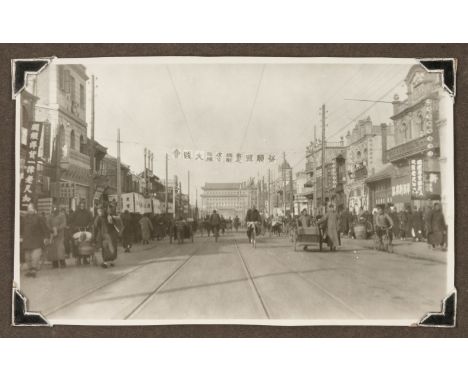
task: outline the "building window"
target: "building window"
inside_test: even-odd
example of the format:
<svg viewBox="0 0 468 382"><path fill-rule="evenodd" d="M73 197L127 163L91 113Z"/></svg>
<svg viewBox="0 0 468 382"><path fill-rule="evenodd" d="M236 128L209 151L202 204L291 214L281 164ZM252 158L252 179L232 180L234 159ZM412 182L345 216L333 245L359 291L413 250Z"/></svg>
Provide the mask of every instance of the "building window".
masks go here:
<svg viewBox="0 0 468 382"><path fill-rule="evenodd" d="M70 147L71 149L75 149L75 134L73 129L70 134Z"/></svg>
<svg viewBox="0 0 468 382"><path fill-rule="evenodd" d="M84 135L80 135L80 153L81 153L85 154L86 152L85 153L86 148L83 136Z"/></svg>
<svg viewBox="0 0 468 382"><path fill-rule="evenodd" d="M63 90L67 93L71 92L70 91L70 80L71 76L70 75L70 71L68 70L63 69Z"/></svg>
<svg viewBox="0 0 468 382"><path fill-rule="evenodd" d="M84 109L85 107L85 90L83 85L81 83L80 86L80 107Z"/></svg>
<svg viewBox="0 0 468 382"><path fill-rule="evenodd" d="M402 123L402 129L403 137L403 141L405 142L410 139L408 128L406 123Z"/></svg>
<svg viewBox="0 0 468 382"><path fill-rule="evenodd" d="M70 89L71 101L74 102L75 102L76 99L75 94L75 78L72 76L70 76Z"/></svg>
<svg viewBox="0 0 468 382"><path fill-rule="evenodd" d="M65 71L63 67L64 66L58 66L58 75L59 89L63 91L65 91Z"/></svg>
<svg viewBox="0 0 468 382"><path fill-rule="evenodd" d="M60 125L59 130L58 136L57 138L59 150L59 159L67 155L66 149L65 138L65 130L63 125Z"/></svg>

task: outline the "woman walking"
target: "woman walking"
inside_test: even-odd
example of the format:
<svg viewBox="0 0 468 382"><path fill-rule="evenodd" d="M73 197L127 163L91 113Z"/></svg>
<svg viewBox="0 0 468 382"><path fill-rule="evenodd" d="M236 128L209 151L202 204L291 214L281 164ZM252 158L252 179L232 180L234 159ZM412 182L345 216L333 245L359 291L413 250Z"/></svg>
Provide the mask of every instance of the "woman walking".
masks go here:
<svg viewBox="0 0 468 382"><path fill-rule="evenodd" d="M65 240L66 216L55 206L54 206L51 214L48 218L48 226L52 231L51 242L48 251L48 260L52 262L53 268L66 267L65 258Z"/></svg>
<svg viewBox="0 0 468 382"><path fill-rule="evenodd" d="M110 266L114 266L114 261L116 260L117 256L118 232L116 228L116 222L112 216L104 212L103 208L97 208L98 215L95 220L94 225L94 232L97 245L101 248L102 252L103 263L100 265L104 268L108 268Z"/></svg>
<svg viewBox="0 0 468 382"><path fill-rule="evenodd" d="M40 265L40 261L43 251L44 245L47 243L50 232L43 218L37 214L34 204L30 203L28 206L26 215L22 217L20 227L20 234L21 246L25 253L25 257L28 268L26 275L28 277L36 277Z"/></svg>

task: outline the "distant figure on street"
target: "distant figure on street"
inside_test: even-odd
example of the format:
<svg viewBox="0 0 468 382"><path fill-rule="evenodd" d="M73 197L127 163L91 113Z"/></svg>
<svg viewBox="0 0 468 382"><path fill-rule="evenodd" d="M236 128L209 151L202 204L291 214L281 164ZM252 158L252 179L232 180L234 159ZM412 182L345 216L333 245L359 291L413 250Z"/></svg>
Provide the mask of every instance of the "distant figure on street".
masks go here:
<svg viewBox="0 0 468 382"><path fill-rule="evenodd" d="M97 244L101 249L103 263L100 265L104 268L108 268L110 266L114 266L114 262L117 257L118 235L118 231L116 227L116 222L112 215L106 213L102 207L99 207L97 211L97 216L94 222L94 228L95 240Z"/></svg>
<svg viewBox="0 0 468 382"><path fill-rule="evenodd" d="M446 244L446 240L447 228L444 216L439 203L435 203L433 209L429 222L430 223L429 228L429 238L428 243L434 248L437 246L444 247Z"/></svg>
<svg viewBox="0 0 468 382"><path fill-rule="evenodd" d="M221 224L221 218L219 214L218 214L216 210L213 210L213 212L210 217L209 219L210 227L212 231L214 236L217 237L219 234L219 232Z"/></svg>
<svg viewBox="0 0 468 382"><path fill-rule="evenodd" d="M319 224L325 224L325 235L327 239L331 251L336 251L336 248L339 243L338 232L338 215L335 209L334 205L331 204L328 209L327 213L322 217L318 221Z"/></svg>
<svg viewBox="0 0 468 382"><path fill-rule="evenodd" d="M240 225L240 220L238 216L236 215L233 222L235 230L236 230L237 233Z"/></svg>
<svg viewBox="0 0 468 382"><path fill-rule="evenodd" d="M85 204L82 200L79 204L78 209L72 214L70 219L71 235L75 234L77 232L81 231L85 231L92 232L93 221L93 217L90 211L85 208ZM89 264L89 259L84 256L82 257L78 255L78 248L75 241L72 239L72 251L73 255L76 259L77 265L84 264Z"/></svg>
<svg viewBox="0 0 468 382"><path fill-rule="evenodd" d="M129 253L132 246L133 234L133 230L132 219L130 214L128 210L125 210L121 217L122 225L123 225L122 236L122 244L125 252Z"/></svg>
<svg viewBox="0 0 468 382"><path fill-rule="evenodd" d="M141 228L142 244L149 244L149 240L151 239L151 235L153 228L153 226L150 219L149 219L147 215L143 215L139 222Z"/></svg>
<svg viewBox="0 0 468 382"><path fill-rule="evenodd" d="M59 210L57 206L53 206L52 213L48 218L47 222L50 230L52 230L51 240L48 252L48 260L52 262L53 268L66 267L65 258L65 253L64 234L66 226L66 216Z"/></svg>
<svg viewBox="0 0 468 382"><path fill-rule="evenodd" d="M256 223L255 224L255 228L257 236L259 233L259 223L261 223L261 217L259 211L257 210L255 205L254 205L247 211L246 218L246 223L248 224L252 222ZM247 235L249 239L249 243L251 241L251 237L252 229L249 229L249 226L247 230Z"/></svg>
<svg viewBox="0 0 468 382"><path fill-rule="evenodd" d="M303 209L299 218L299 225L304 228L307 227L309 227L311 224L311 218L307 211L307 209Z"/></svg>
<svg viewBox="0 0 468 382"><path fill-rule="evenodd" d="M36 277L40 265L40 261L44 246L48 243L48 239L50 232L44 220L37 212L33 203L30 203L27 208L27 213L20 219L20 236L21 246L25 253L25 258L28 269L26 273L26 277Z"/></svg>
<svg viewBox="0 0 468 382"><path fill-rule="evenodd" d="M423 235L423 218L422 211L415 208L412 214L412 232L413 240L416 241L422 241Z"/></svg>
<svg viewBox="0 0 468 382"><path fill-rule="evenodd" d="M389 233L389 242L391 245L393 238L393 233L392 228L394 223L389 214L385 212L382 206L377 206L377 212L374 223L374 228L375 232L379 239L380 244L383 245L382 237L385 233L387 229Z"/></svg>
<svg viewBox="0 0 468 382"><path fill-rule="evenodd" d="M398 212L397 214L396 208L395 206L391 206L389 215L393 222L393 226L392 231L393 237L398 237L399 235L400 228L398 227L400 226Z"/></svg>

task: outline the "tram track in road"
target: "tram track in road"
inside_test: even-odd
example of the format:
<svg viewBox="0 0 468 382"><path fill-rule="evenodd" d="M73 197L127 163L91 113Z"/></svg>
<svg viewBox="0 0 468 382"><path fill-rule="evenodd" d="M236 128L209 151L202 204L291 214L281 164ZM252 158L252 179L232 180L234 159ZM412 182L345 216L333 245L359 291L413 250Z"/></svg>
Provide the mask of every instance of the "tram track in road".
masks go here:
<svg viewBox="0 0 468 382"><path fill-rule="evenodd" d="M43 313L46 316L54 314L71 306L79 302L109 286L118 282L140 270L146 266L158 262L158 259L150 261L146 261L142 264L136 266L120 275L113 278L86 291L78 296L71 299ZM174 245L166 256L171 256L175 254L180 246ZM154 249L158 247L157 245L153 245L153 246L142 249L141 252L145 252Z"/></svg>
<svg viewBox="0 0 468 382"><path fill-rule="evenodd" d="M251 287L256 295L259 302L264 312L267 319L271 319L271 315L268 309L264 300L261 295L252 275L252 274L242 254L237 242L237 239L234 239L234 243L236 248L236 252L238 255L241 261L243 267L248 277L249 283Z"/></svg>
<svg viewBox="0 0 468 382"><path fill-rule="evenodd" d="M143 300L138 303L130 312L125 315L124 320L130 319L135 315L144 309L145 306L157 295L159 291L163 288L184 268L197 253L203 246L208 241L208 237L203 243L198 245L196 249L191 252L187 259L186 259L173 271L164 279L162 283L161 283L149 293L145 296Z"/></svg>
<svg viewBox="0 0 468 382"><path fill-rule="evenodd" d="M353 314L361 319L366 319L366 317L362 314L353 308L333 293L328 290L320 284L304 276L300 271L293 269L283 262L284 261L279 260L276 254L270 250L266 249L267 253L272 255L272 258L289 272L290 272L296 275L304 281L309 284L320 290L329 297L341 306L342 306L347 310Z"/></svg>

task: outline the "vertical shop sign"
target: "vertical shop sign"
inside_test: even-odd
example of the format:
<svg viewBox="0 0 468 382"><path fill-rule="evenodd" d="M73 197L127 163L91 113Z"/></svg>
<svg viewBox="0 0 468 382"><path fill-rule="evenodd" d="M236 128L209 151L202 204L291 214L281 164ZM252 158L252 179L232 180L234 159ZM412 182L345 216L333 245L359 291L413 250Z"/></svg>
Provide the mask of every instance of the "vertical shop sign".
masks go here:
<svg viewBox="0 0 468 382"><path fill-rule="evenodd" d="M27 150L26 159L23 171L23 177L21 185L20 204L21 210L26 210L29 203L33 202L35 198L35 189L37 174L37 161L39 146L42 130L42 123L38 122L33 122L28 132L27 139Z"/></svg>

